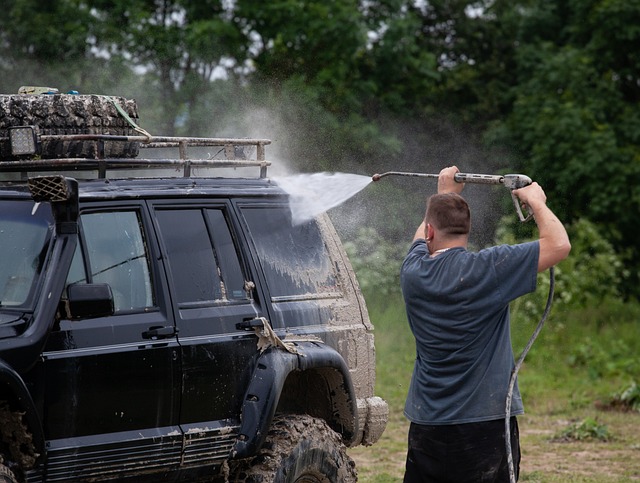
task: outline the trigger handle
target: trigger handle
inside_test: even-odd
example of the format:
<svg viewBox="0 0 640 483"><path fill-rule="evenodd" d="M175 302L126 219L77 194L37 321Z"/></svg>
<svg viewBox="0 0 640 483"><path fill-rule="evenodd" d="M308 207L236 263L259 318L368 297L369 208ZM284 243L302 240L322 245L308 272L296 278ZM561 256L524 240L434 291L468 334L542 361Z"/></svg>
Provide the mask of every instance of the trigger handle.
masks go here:
<svg viewBox="0 0 640 483"><path fill-rule="evenodd" d="M518 198L511 190L511 196L517 213L520 221L524 223L530 220L534 216L530 209L528 205L524 205L527 212L526 217L523 213L520 202Z"/></svg>

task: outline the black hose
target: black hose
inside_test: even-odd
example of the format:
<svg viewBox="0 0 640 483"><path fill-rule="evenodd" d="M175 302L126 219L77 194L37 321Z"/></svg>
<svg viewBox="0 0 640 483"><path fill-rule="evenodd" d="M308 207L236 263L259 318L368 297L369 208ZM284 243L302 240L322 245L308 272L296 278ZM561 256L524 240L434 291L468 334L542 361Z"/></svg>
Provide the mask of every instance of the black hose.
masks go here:
<svg viewBox="0 0 640 483"><path fill-rule="evenodd" d="M541 319L516 363L512 372L507 393L505 413L505 442L507 453L510 479L511 483L516 483L516 479L515 474L511 444L510 421L511 403L515 384L518 372L526 356L543 327L550 312L554 293L555 280L554 267L549 268L550 276L550 285L548 297L545 309Z"/></svg>

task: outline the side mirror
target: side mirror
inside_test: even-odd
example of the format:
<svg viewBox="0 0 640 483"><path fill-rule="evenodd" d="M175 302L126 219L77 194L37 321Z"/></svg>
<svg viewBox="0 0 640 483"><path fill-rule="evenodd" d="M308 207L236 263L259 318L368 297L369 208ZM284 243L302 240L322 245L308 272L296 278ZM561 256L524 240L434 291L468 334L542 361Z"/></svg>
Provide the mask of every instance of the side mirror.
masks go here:
<svg viewBox="0 0 640 483"><path fill-rule="evenodd" d="M67 290L68 300L68 307L70 318L75 319L92 318L109 316L114 314L114 304L113 295L109 284L73 284L68 286Z"/></svg>

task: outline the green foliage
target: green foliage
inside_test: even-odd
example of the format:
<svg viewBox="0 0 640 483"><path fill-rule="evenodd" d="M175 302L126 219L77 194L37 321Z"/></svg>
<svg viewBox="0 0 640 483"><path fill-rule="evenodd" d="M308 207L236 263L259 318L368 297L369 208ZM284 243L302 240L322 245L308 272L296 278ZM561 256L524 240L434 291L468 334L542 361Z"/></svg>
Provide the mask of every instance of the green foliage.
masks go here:
<svg viewBox="0 0 640 483"><path fill-rule="evenodd" d="M635 353L624 339L615 339L605 343L595 340L586 339L571 348L566 359L568 364L572 367L579 367L586 368L588 374L591 379L596 380L605 377L610 377L630 375L633 376L640 374L640 362Z"/></svg>
<svg viewBox="0 0 640 483"><path fill-rule="evenodd" d="M606 441L613 439L606 425L599 424L595 418L588 417L572 424L567 428L559 433L554 438L554 440L566 442L575 441L587 441L591 440Z"/></svg>
<svg viewBox="0 0 640 483"><path fill-rule="evenodd" d="M228 15L221 0L195 2L188 0L162 1L158 2L119 0L94 0L90 3L94 10L96 36L99 47L105 49L112 57L126 60L130 65L144 67L146 82L156 93L157 103L163 122L158 118L159 130L166 135L174 135L177 120L197 104L199 97L208 92L215 72L225 58L236 59L239 63L243 62L247 41L233 17Z"/></svg>
<svg viewBox="0 0 640 483"><path fill-rule="evenodd" d="M616 253L611 243L601 236L596 224L584 219L578 219L567 228L572 247L571 255L555 267L555 279L553 312L561 312L566 310L595 306L620 297L619 289L621 282L628 274L622 261L622 257ZM540 314L549 292L550 282L548 272L538 274L538 288L535 293L522 298L513 303L517 310L522 310L529 318ZM509 228L509 223L503 223L497 231L497 243L514 243L518 241Z"/></svg>
<svg viewBox="0 0 640 483"><path fill-rule="evenodd" d="M635 380L613 396L611 403L612 407L627 408L640 412L640 386Z"/></svg>
<svg viewBox="0 0 640 483"><path fill-rule="evenodd" d="M92 35L90 10L84 1L76 0L61 0L49 2L43 2L36 0L10 0L3 3L0 19L0 64L6 63L10 64L22 58L32 58L49 66L64 62L75 62L84 58L92 45L89 39Z"/></svg>
<svg viewBox="0 0 640 483"><path fill-rule="evenodd" d="M637 75L640 59L634 46L640 41L640 30L637 26L640 10L638 1L596 0L567 2L556 0L532 2L524 8L518 41L521 45L516 54L518 81L510 90L515 97L506 123L494 122L493 139L517 148L521 156L521 166L559 201L556 211L562 220L570 221L580 218L587 218L600 225L600 236L609 240L630 268L631 283L624 286L625 294L637 294L638 269L640 256L633 247L636 239L635 228L640 220L640 112L638 108L640 93Z"/></svg>
<svg viewBox="0 0 640 483"><path fill-rule="evenodd" d="M387 12L388 18L377 18L371 26L372 32L371 44L367 55L363 57L360 67L362 71L361 79L376 79L370 83L368 90L363 89L368 109L380 110L384 109L396 112L407 112L428 101L431 93L442 76L438 69L438 61L436 53L430 49L424 47L421 32L423 28L422 20L415 10L403 10L398 8ZM376 5L370 5L371 16L376 17Z"/></svg>
<svg viewBox="0 0 640 483"><path fill-rule="evenodd" d="M364 227L359 229L354 240L345 242L345 248L356 272L360 286L365 293L374 293L384 297L398 294L400 290L399 277L400 266L406 250L406 244L401 247L392 244L382 239L374 229L369 227Z"/></svg>
<svg viewBox="0 0 640 483"><path fill-rule="evenodd" d="M235 14L241 21L250 38L254 38L251 60L261 78L278 83L297 78L320 93L322 104L332 112L346 113L358 107L354 79L357 75L356 62L366 46L366 32L362 17L359 13L358 3L351 0L341 0L329 2L315 0L311 1L284 0L265 2L238 0L235 4Z"/></svg>
<svg viewBox="0 0 640 483"><path fill-rule="evenodd" d="M144 127L160 134L232 133L247 105L268 108L288 129L304 131L305 146L293 146L286 154L297 166L309 170L325 169L373 172L410 166L433 171L452 163L483 168L477 172L522 171L542 184L562 221L590 220L613 248L628 272L596 279L590 288L585 277L571 281L571 286L586 283L575 295L586 297L594 288L599 301L602 284L614 284L623 297L640 295L640 261L635 232L640 220L640 29L640 0L439 0L420 2L409 0L269 1L235 0L59 0L50 2L7 0L0 18L0 88L14 93L20 85L42 84L67 90L124 95L138 99ZM413 213L415 197L384 198L382 210L397 210L381 230L397 239L406 235L398 214ZM577 271L587 273L583 260L579 266L559 267L558 283ZM251 134L276 131L270 118L255 124ZM468 149L481 138L492 151ZM597 265L598 278L607 271ZM574 298L576 304L592 303Z"/></svg>

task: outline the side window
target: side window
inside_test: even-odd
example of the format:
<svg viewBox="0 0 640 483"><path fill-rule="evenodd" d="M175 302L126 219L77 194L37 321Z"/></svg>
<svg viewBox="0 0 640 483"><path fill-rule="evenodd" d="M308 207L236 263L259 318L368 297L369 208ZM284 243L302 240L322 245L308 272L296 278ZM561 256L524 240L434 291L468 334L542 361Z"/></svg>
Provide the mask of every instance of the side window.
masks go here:
<svg viewBox="0 0 640 483"><path fill-rule="evenodd" d="M230 299L246 299L247 295L245 288L245 278L241 268L236 248L223 212L218 209L208 209L206 211L214 244L224 283L223 285L226 291L226 297Z"/></svg>
<svg viewBox="0 0 640 483"><path fill-rule="evenodd" d="M111 287L114 297L115 312L147 308L154 305L153 291L150 274L150 266L139 215L136 211L119 211L117 212L102 212L82 214L80 218L82 228L81 235L81 242L76 251L68 277L68 284L77 283L108 283Z"/></svg>
<svg viewBox="0 0 640 483"><path fill-rule="evenodd" d="M52 223L48 208L44 206L38 209L34 202L14 201L0 201L0 258L0 305L5 306L18 306L29 305L38 278L43 271L45 259L49 245L50 233L49 225Z"/></svg>
<svg viewBox="0 0 640 483"><path fill-rule="evenodd" d="M177 299L179 304L196 303L218 303L233 300L247 300L247 295L244 289L244 279L237 253L229 228L222 210L218 209L160 209L155 212L165 249Z"/></svg>
<svg viewBox="0 0 640 483"><path fill-rule="evenodd" d="M302 296L311 298L329 294L334 295L338 292L337 278L319 227L315 220L294 226L288 213L284 208L252 207L243 209L243 214L247 222L269 285L272 297L298 297Z"/></svg>

